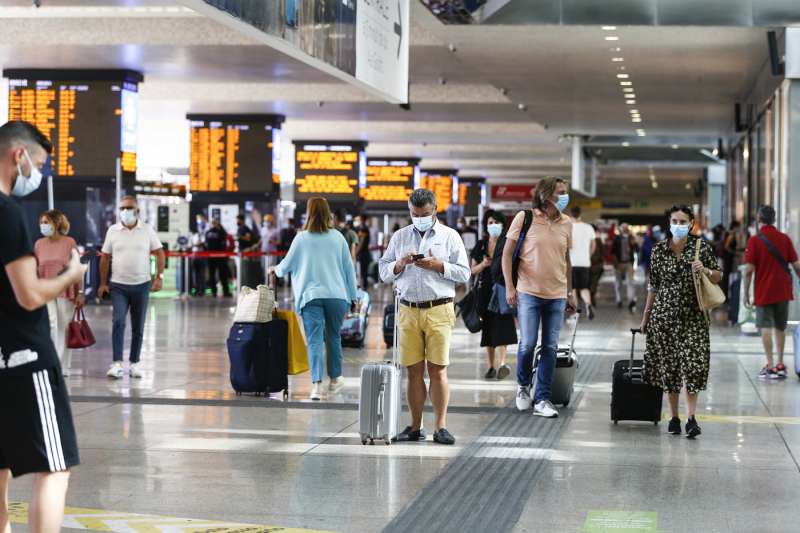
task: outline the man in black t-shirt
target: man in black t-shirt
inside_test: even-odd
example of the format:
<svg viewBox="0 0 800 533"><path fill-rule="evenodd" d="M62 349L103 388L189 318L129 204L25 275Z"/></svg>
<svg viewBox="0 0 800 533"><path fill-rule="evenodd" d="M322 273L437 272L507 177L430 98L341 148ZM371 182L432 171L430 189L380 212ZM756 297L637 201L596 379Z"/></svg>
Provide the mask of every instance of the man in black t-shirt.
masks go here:
<svg viewBox="0 0 800 533"><path fill-rule="evenodd" d="M255 288L259 285L264 283L264 274L259 257L244 257L240 259L239 272L240 285ZM246 223L245 216L241 214L237 216L237 239L239 252L243 253L260 252L260 234L256 232Z"/></svg>
<svg viewBox="0 0 800 533"><path fill-rule="evenodd" d="M213 296L217 296L217 280L219 279L225 297L230 297L228 261L228 257L212 258L208 260L209 278L209 286L211 287ZM210 252L223 252L227 251L227 239L228 235L225 229L222 227L218 218L213 218L211 228L207 231L205 236L206 244L206 250Z"/></svg>
<svg viewBox="0 0 800 533"><path fill-rule="evenodd" d="M86 270L75 250L64 272L54 279L38 279L36 261L23 210L10 196L22 197L36 190L42 181L42 169L53 146L40 131L28 123L15 120L0 127L0 264L0 359L0 531L8 531L7 495L10 477L35 473L32 504L28 511L32 531L57 532L61 527L70 468L79 464L78 447L67 393L56 351L49 334L49 320L45 306L48 301L55 300L65 289L81 280Z"/></svg>

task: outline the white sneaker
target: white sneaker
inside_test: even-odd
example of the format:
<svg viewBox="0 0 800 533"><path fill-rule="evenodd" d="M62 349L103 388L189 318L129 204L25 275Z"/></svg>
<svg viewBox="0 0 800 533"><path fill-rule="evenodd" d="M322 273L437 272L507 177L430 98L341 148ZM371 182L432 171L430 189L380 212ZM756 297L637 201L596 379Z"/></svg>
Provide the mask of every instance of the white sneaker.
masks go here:
<svg viewBox="0 0 800 533"><path fill-rule="evenodd" d="M329 392L333 394L340 392L343 388L345 384L342 376L338 377L330 380L329 388Z"/></svg>
<svg viewBox="0 0 800 533"><path fill-rule="evenodd" d="M531 387L530 385L526 386L518 386L518 392L516 396L516 406L519 411L526 411L530 409L532 404L532 400L530 395Z"/></svg>
<svg viewBox="0 0 800 533"><path fill-rule="evenodd" d="M107 373L107 376L114 379L122 379L124 375L124 370L123 372L122 364L118 362L114 362L109 369Z"/></svg>
<svg viewBox="0 0 800 533"><path fill-rule="evenodd" d="M533 413L535 416L539 416L547 418L554 418L558 417L558 411L554 407L552 403L548 400L544 400L537 403L534 407L534 411Z"/></svg>
<svg viewBox="0 0 800 533"><path fill-rule="evenodd" d="M143 372L141 368L139 363L131 363L130 365L129 372L130 376L134 378L142 378L143 376Z"/></svg>
<svg viewBox="0 0 800 533"><path fill-rule="evenodd" d="M321 400L322 392L322 386L321 382L317 383L313 383L310 395L310 399L316 401Z"/></svg>

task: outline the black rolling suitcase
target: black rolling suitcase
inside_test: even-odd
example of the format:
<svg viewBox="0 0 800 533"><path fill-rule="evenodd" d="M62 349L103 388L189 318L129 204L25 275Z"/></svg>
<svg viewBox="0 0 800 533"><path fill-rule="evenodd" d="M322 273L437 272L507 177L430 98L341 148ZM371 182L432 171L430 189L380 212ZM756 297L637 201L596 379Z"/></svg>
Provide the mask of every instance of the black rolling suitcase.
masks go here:
<svg viewBox="0 0 800 533"><path fill-rule="evenodd" d="M642 331L638 329L631 329L632 341L630 359L616 361L613 368L611 411L611 419L616 425L620 420L637 421L647 421L656 424L661 420L663 393L661 389L643 382L644 360L634 360L635 342L636 334Z"/></svg>
<svg viewBox="0 0 800 533"><path fill-rule="evenodd" d="M274 319L265 323L252 323L236 322L231 328L227 342L230 364L230 382L237 394L252 393L259 395L283 391L284 399L288 398L288 323L284 320Z"/></svg>

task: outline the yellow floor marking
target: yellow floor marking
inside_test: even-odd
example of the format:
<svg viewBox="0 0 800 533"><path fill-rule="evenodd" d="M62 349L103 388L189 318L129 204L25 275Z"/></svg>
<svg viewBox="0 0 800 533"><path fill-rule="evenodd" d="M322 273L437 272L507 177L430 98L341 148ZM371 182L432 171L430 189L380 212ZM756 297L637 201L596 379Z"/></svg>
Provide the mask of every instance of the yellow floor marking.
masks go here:
<svg viewBox="0 0 800 533"><path fill-rule="evenodd" d="M83 508L66 507L63 528L120 533L334 533L328 531L226 522L222 521L201 520L109 511ZM28 503L10 503L9 508L11 522L25 524L28 518Z"/></svg>
<svg viewBox="0 0 800 533"><path fill-rule="evenodd" d="M771 424L794 425L800 425L800 417L780 417L758 416L719 415L712 415L698 414L698 418L702 421L743 424Z"/></svg>

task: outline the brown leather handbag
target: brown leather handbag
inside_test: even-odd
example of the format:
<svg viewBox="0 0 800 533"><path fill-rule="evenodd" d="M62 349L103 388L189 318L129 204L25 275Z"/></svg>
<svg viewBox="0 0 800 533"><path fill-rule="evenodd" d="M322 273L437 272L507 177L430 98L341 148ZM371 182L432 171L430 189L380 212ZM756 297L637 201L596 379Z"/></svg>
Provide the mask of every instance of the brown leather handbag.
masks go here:
<svg viewBox="0 0 800 533"><path fill-rule="evenodd" d="M709 311L725 303L726 299L724 292L719 285L715 283L703 272L693 274L694 285L699 308L703 311ZM700 250L702 243L699 237L696 242L696 247L694 260L699 261Z"/></svg>

